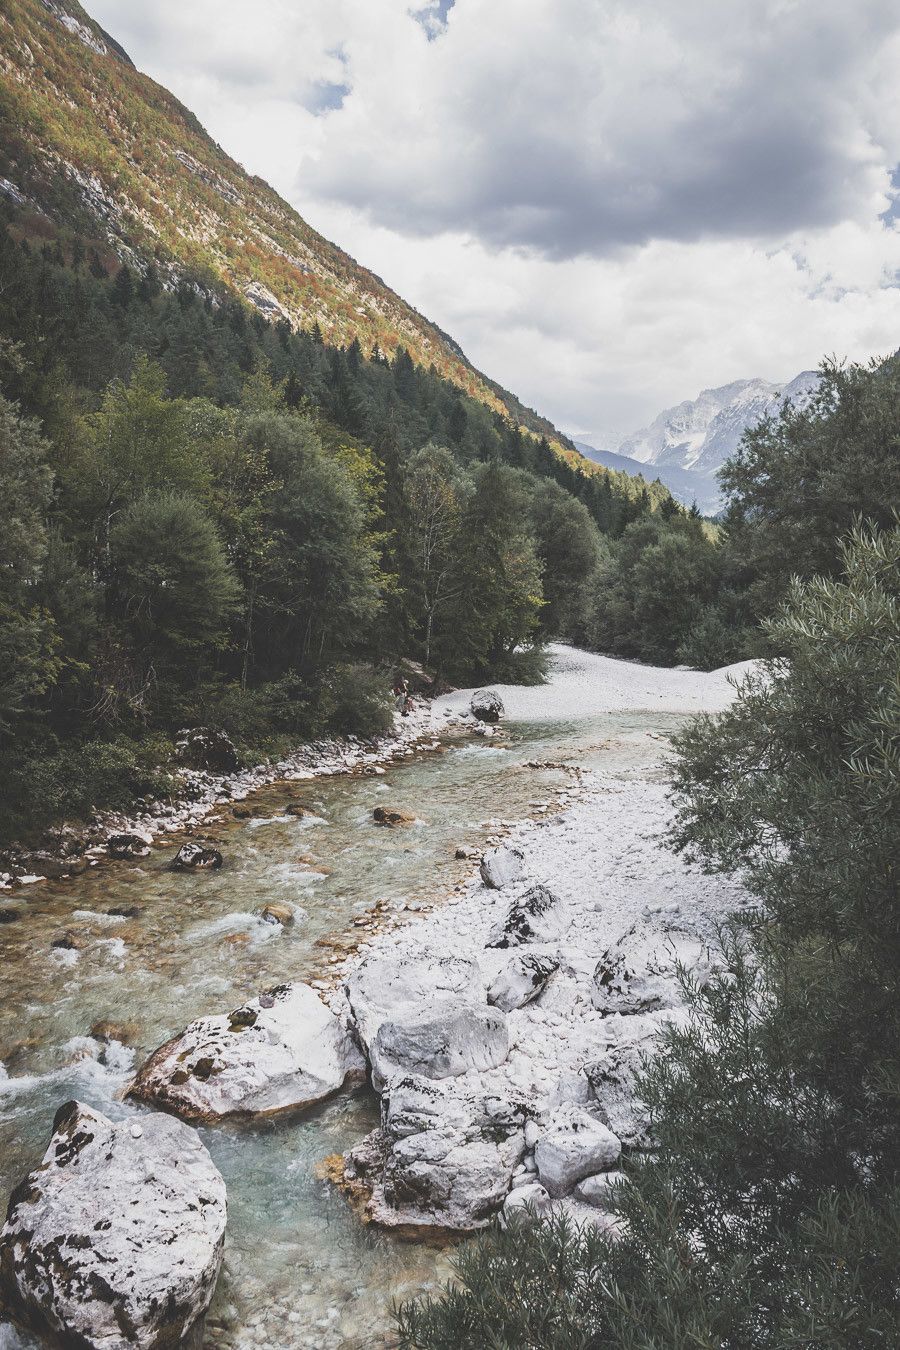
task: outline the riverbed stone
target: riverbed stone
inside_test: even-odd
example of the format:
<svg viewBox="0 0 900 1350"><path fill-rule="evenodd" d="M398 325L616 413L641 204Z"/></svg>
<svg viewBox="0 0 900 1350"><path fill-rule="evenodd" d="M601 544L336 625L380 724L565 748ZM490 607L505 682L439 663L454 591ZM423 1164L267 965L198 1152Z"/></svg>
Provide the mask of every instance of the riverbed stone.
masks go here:
<svg viewBox="0 0 900 1350"><path fill-rule="evenodd" d="M593 978L592 1001L595 1008L604 1013L636 1014L681 1006L685 1002L680 972L702 985L708 981L716 963L709 946L693 933L672 929L661 932L655 926L643 921L634 925L614 944L604 952L597 964Z"/></svg>
<svg viewBox="0 0 900 1350"><path fill-rule="evenodd" d="M190 1121L212 1121L229 1115L258 1115L303 1108L339 1090L350 1072L362 1072L362 1061L342 1023L313 990L301 982L278 987L227 1014L200 1018L154 1052L140 1069L129 1095L172 1111Z"/></svg>
<svg viewBox="0 0 900 1350"><path fill-rule="evenodd" d="M445 1000L432 1001L427 1007L407 1008L381 1024L370 1050L373 1086L380 1091L398 1073L416 1073L436 1080L471 1072L483 1072L504 1062L509 1052L509 1033L505 1015L500 1009Z"/></svg>
<svg viewBox="0 0 900 1350"><path fill-rule="evenodd" d="M132 832L113 834L107 840L106 846L108 855L112 858L118 860L128 860L142 858L149 855L152 841L149 836Z"/></svg>
<svg viewBox="0 0 900 1350"><path fill-rule="evenodd" d="M417 818L414 813L398 808L378 806L373 809L373 818L376 824L390 828L414 824Z"/></svg>
<svg viewBox="0 0 900 1350"><path fill-rule="evenodd" d="M471 696L469 706L472 715L479 721L489 723L497 723L504 714L505 710L502 699L496 690L484 688L475 691Z"/></svg>
<svg viewBox="0 0 900 1350"><path fill-rule="evenodd" d="M537 885L530 888L512 904L503 920L492 929L486 946L503 949L529 943L544 943L553 941L561 936L565 927L565 919L563 907L557 896L544 885Z"/></svg>
<svg viewBox="0 0 900 1350"><path fill-rule="evenodd" d="M223 859L220 851L212 847L189 841L181 846L171 864L171 871L191 871L207 869L218 870L223 866Z"/></svg>
<svg viewBox="0 0 900 1350"><path fill-rule="evenodd" d="M543 1217L549 1213L552 1207L551 1197L545 1187L539 1181L530 1181L516 1187L509 1192L503 1204L500 1222L502 1227L508 1227L511 1222Z"/></svg>
<svg viewBox="0 0 900 1350"><path fill-rule="evenodd" d="M502 1205L525 1148L523 1126L528 1114L524 1104L500 1093L487 1092L476 1083L466 1092L467 1079L435 1080L412 1074L393 1079L382 1098L382 1126L347 1155L348 1174L361 1179L370 1189L368 1216L381 1226L411 1230L433 1227L467 1232L484 1226Z"/></svg>
<svg viewBox="0 0 900 1350"><path fill-rule="evenodd" d="M484 1004L485 989L478 962L472 958L426 951L402 953L389 949L371 955L350 972L343 986L355 1027L364 1048L368 1051L383 1021L399 1014L402 1009L429 1006L436 1000L447 998L459 1003Z"/></svg>
<svg viewBox="0 0 900 1350"><path fill-rule="evenodd" d="M625 1174L617 1170L611 1170L586 1177L575 1187L574 1195L578 1200L595 1208L612 1213L614 1209L613 1199L615 1190L626 1181Z"/></svg>
<svg viewBox="0 0 900 1350"><path fill-rule="evenodd" d="M513 955L498 973L488 988L488 1002L504 1011L509 1012L527 1005L541 993L558 966L558 962L554 957L528 952Z"/></svg>
<svg viewBox="0 0 900 1350"><path fill-rule="evenodd" d="M84 1350L152 1350L179 1344L207 1311L221 1266L226 1220L225 1184L196 1131L170 1116L156 1112L117 1122L74 1100L58 1110L44 1161L13 1191L0 1240L0 1294L15 1317L38 1332Z"/></svg>
<svg viewBox="0 0 900 1350"><path fill-rule="evenodd" d="M613 1167L621 1155L621 1142L608 1127L576 1105L564 1105L552 1113L535 1147L534 1155L540 1180L551 1196L558 1197L566 1194L585 1177Z"/></svg>
<svg viewBox="0 0 900 1350"><path fill-rule="evenodd" d="M501 846L486 853L482 859L480 866L480 875L485 885L492 889L501 889L519 880L523 873L525 860L523 850L509 846Z"/></svg>

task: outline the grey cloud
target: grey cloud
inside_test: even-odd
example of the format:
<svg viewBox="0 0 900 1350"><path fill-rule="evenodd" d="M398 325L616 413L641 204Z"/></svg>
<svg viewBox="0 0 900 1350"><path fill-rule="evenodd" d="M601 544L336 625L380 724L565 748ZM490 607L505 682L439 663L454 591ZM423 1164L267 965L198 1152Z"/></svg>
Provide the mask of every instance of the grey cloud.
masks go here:
<svg viewBox="0 0 900 1350"><path fill-rule="evenodd" d="M594 3L560 3L557 20L541 32L546 50L538 53L509 27L513 56L498 50L496 64L477 58L477 33L464 45L461 34L477 22L477 6L457 5L453 72L437 68L433 82L423 79L421 114L398 145L388 90L362 88L368 116L366 143L360 145L358 121L336 119L326 151L305 181L322 194L366 212L375 223L421 237L445 230L465 230L492 246L519 246L552 258L605 254L655 239L766 238L859 217L885 177L878 150L854 97L862 92L869 60L900 26L897 6L867 0L853 12L839 3L750 4L771 31L744 24L741 44L699 21L729 9L687 3L681 28L677 8L663 0L636 5L636 13L665 19L684 48L685 75L673 57L670 83L635 65L633 83L609 80L608 63L616 60L614 27L608 48L589 40ZM572 43L568 27L579 15L585 26L585 44ZM622 57L640 63L640 43L629 43Z"/></svg>

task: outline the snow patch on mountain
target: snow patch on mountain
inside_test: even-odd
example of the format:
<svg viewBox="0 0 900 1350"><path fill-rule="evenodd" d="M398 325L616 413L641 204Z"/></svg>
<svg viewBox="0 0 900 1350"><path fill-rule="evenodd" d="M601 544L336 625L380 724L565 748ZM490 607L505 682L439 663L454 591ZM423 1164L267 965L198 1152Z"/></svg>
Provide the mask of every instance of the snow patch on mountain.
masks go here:
<svg viewBox="0 0 900 1350"><path fill-rule="evenodd" d="M618 446L616 453L647 465L676 468L712 478L727 458L735 452L746 429L757 424L767 416L777 416L787 399L800 408L805 406L818 386L820 376L814 371L805 371L786 384L778 384L758 378L735 381L720 387L703 390L698 397L664 411L647 427L631 435Z"/></svg>

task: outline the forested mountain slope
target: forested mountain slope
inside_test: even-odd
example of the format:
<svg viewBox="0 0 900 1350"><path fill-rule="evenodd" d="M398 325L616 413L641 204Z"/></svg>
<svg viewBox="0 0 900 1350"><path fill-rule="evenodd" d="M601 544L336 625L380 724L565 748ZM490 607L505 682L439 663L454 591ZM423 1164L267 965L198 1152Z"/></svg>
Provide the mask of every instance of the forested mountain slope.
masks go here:
<svg viewBox="0 0 900 1350"><path fill-rule="evenodd" d="M431 367L489 408L554 441L564 441L554 427L472 367L456 343L340 249L323 238L263 181L250 175L211 139L193 114L163 88L135 69L127 55L74 0L8 0L0 13L0 191L17 205L33 236L45 235L50 221L93 241L102 264L111 271L123 260L143 266L152 259L166 285L187 274L212 288L224 285L269 318L287 320L293 328L317 326L328 344L342 347L357 339L366 355L376 349L390 357L402 346L419 366Z"/></svg>

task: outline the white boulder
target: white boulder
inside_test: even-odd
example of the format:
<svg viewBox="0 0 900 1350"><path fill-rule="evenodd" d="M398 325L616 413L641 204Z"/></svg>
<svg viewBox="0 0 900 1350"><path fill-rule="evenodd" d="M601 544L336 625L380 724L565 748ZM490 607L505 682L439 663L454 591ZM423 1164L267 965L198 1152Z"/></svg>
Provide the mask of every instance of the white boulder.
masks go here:
<svg viewBox="0 0 900 1350"><path fill-rule="evenodd" d="M436 999L450 998L460 1003L483 1004L486 997L478 961L461 956L420 953L402 955L393 950L383 954L371 956L351 972L343 987L357 1031L364 1047L369 1050L382 1022L403 1010L430 1005Z"/></svg>
<svg viewBox="0 0 900 1350"><path fill-rule="evenodd" d="M473 1071L482 1072L504 1062L509 1052L509 1036L506 1017L500 1010L483 1005L479 1006L444 999L432 1001L427 1007L415 1007L402 1010L393 1018L382 1023L370 1048L373 1087L380 1092L396 1073L413 1073L437 1080Z"/></svg>
<svg viewBox="0 0 900 1350"><path fill-rule="evenodd" d="M587 1081L594 1108L608 1126L624 1144L630 1147L645 1148L651 1146L649 1111L637 1092L637 1077L643 1066L645 1056L652 1050L656 1032L661 1029L662 1023L658 1018L641 1019L643 1034L632 1039L625 1039L614 1044L595 1060L584 1065L582 1071Z"/></svg>
<svg viewBox="0 0 900 1350"><path fill-rule="evenodd" d="M535 1158L539 1179L553 1198L567 1194L584 1177L614 1167L621 1153L621 1144L618 1138L604 1125L578 1106L562 1106L552 1114L535 1148Z"/></svg>
<svg viewBox="0 0 900 1350"><path fill-rule="evenodd" d="M609 1212L613 1212L613 1192L626 1181L625 1174L617 1170L611 1170L586 1177L575 1187L574 1194L578 1200L593 1207Z"/></svg>
<svg viewBox="0 0 900 1350"><path fill-rule="evenodd" d="M534 999L541 993L558 966L557 961L551 957L528 952L512 956L489 986L487 995L489 1003L507 1012L523 1007Z"/></svg>
<svg viewBox="0 0 900 1350"><path fill-rule="evenodd" d="M684 1002L679 972L683 970L687 975L704 984L716 966L708 945L692 934L682 931L659 932L638 923L604 953L596 967L593 978L592 1001L595 1008L604 1013L634 1014L678 1007Z"/></svg>
<svg viewBox="0 0 900 1350"><path fill-rule="evenodd" d="M480 875L485 885L493 889L500 889L520 879L524 870L524 854L522 850L514 847L501 846L486 853L482 859L480 866Z"/></svg>
<svg viewBox="0 0 900 1350"><path fill-rule="evenodd" d="M471 695L469 707L472 714L479 722L497 723L504 714L505 710L503 702L498 692L492 689L483 688L476 691Z"/></svg>
<svg viewBox="0 0 900 1350"><path fill-rule="evenodd" d="M57 1111L50 1143L42 1163L11 1194L6 1224L0 1233L0 1295L15 1317L41 1332L84 1350L155 1350L162 1345L179 1345L207 1311L221 1266L226 1218L225 1184L195 1130L160 1112L117 1122L74 1100Z"/></svg>
<svg viewBox="0 0 900 1350"><path fill-rule="evenodd" d="M493 928L489 936L487 946L494 948L506 948L534 942L539 943L552 942L561 935L565 926L563 907L557 897L544 885L535 885L513 903L504 920Z"/></svg>
<svg viewBox="0 0 900 1350"><path fill-rule="evenodd" d="M156 1050L141 1067L129 1095L173 1111L188 1120L207 1121L234 1114L263 1114L304 1107L339 1090L351 1070L363 1070L363 1063L346 1030L314 990L301 983L280 986L228 1014L201 1018L190 1024L183 1032Z"/></svg>
<svg viewBox="0 0 900 1350"><path fill-rule="evenodd" d="M535 1180L519 1186L510 1191L504 1202L500 1218L500 1225L505 1228L512 1222L531 1216L539 1218L549 1213L552 1206L551 1198L545 1187Z"/></svg>

